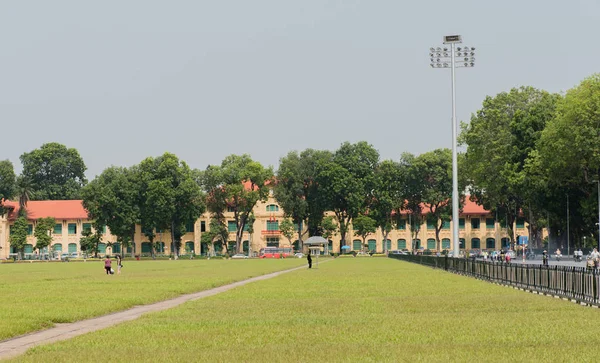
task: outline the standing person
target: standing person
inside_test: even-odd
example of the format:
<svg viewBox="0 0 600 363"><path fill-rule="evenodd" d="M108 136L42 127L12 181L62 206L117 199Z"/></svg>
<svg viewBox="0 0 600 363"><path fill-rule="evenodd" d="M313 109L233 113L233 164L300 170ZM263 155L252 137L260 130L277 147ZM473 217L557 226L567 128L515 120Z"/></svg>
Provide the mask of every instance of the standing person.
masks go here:
<svg viewBox="0 0 600 363"><path fill-rule="evenodd" d="M117 263L117 274L119 274L121 273L122 263L122 259L120 255L116 255Z"/></svg>
<svg viewBox="0 0 600 363"><path fill-rule="evenodd" d="M312 262L311 251L309 250L307 255L308 267L309 269L312 268Z"/></svg>
<svg viewBox="0 0 600 363"><path fill-rule="evenodd" d="M594 264L594 267L595 269L598 268L598 263L600 258L600 254L596 248L595 247L590 255L590 256Z"/></svg>
<svg viewBox="0 0 600 363"><path fill-rule="evenodd" d="M110 275L112 267L111 268L112 262L109 256L106 256L105 260L104 261L104 265L106 272L106 274Z"/></svg>
<svg viewBox="0 0 600 363"><path fill-rule="evenodd" d="M544 249L542 257L543 263L544 266L548 266L548 257L546 249L545 251Z"/></svg>

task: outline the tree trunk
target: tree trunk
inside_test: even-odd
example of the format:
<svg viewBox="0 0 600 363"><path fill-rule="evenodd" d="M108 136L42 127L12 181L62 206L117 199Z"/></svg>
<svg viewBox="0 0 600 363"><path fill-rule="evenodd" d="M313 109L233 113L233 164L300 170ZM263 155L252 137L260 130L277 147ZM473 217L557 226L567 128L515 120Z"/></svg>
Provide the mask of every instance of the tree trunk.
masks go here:
<svg viewBox="0 0 600 363"><path fill-rule="evenodd" d="M384 246L383 247L383 252L386 253L387 251L387 242L389 234L388 230L384 231L384 227L380 227L382 228L382 233L384 237L384 241L383 242Z"/></svg>

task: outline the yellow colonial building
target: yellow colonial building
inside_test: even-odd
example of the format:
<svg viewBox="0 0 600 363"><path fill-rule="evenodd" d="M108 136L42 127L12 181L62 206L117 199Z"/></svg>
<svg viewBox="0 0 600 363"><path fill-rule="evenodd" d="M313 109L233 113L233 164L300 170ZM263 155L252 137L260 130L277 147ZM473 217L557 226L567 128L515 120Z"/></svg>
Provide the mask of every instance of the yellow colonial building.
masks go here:
<svg viewBox="0 0 600 363"><path fill-rule="evenodd" d="M80 239L84 230L92 228L92 222L88 217L81 200L63 200L59 201L30 201L27 205L29 225L29 234L25 248L25 258L33 258L40 253L49 253L54 259L66 254L72 257L81 255ZM509 247L509 240L505 226L500 226L489 212L468 199L461 213L459 235L462 249L497 249ZM247 253L249 245L253 254L258 254L261 248L269 246L277 247L298 246L296 234L289 240L280 233L279 224L284 218L284 211L271 196L266 202L258 202L254 209L256 219L252 236L246 231L243 235L243 250ZM355 236L351 228L346 237L347 251L357 251L366 249L376 251L400 249L412 249L408 220L404 217L395 230L390 232L386 242L380 230L366 238L366 248L361 239ZM137 226L133 246L123 251L109 230L103 231L103 237L99 249L101 254L125 253L145 256L151 254L151 244L142 232L141 226ZM209 254L209 246L201 244L201 235L208 230L210 215L206 213L196 221L186 226L187 232L182 239L180 254ZM0 217L0 259L10 258L16 251L10 245L10 231L18 212L19 203L7 201L4 205L8 212ZM56 220L50 251L36 251L36 240L33 234L37 218L52 217ZM436 250L435 227L424 222L413 242L416 249ZM156 231L157 254L171 254L173 250L169 231ZM235 245L235 225L232 212L227 212L225 216L227 220L230 236L227 247L217 243L214 250L218 253ZM452 232L449 220L440 231L441 249L450 249ZM525 219L519 218L513 227L518 235L527 235ZM331 252L340 252L340 238L339 234L331 239L328 248ZM302 239L309 238L305 234Z"/></svg>

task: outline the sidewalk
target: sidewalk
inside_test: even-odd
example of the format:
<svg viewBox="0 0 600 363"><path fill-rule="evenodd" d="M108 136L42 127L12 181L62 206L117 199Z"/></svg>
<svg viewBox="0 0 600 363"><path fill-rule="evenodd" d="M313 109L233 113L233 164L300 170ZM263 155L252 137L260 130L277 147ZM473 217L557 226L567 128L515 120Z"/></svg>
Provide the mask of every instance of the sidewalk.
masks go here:
<svg viewBox="0 0 600 363"><path fill-rule="evenodd" d="M249 283L269 279L282 274L306 268L306 266L301 266L291 269L272 273L255 277L245 280L203 291L184 295L171 299L148 305L137 306L127 310L95 318L80 321L72 323L58 324L52 328L32 333L0 342L0 359L5 359L14 357L23 354L29 349L36 346L69 339L87 333L92 332L110 327L120 323L136 319L143 314L164 310L175 307L183 303L215 295Z"/></svg>

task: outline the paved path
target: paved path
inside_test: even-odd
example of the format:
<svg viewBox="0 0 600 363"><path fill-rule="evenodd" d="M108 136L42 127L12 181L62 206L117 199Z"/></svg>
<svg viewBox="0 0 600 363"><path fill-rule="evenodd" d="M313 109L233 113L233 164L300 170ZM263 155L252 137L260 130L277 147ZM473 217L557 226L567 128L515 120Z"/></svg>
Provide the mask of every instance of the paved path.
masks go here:
<svg viewBox="0 0 600 363"><path fill-rule="evenodd" d="M0 342L0 359L7 359L24 353L29 349L36 346L69 339L83 334L103 329L124 322L133 320L138 318L143 314L164 310L175 307L185 302L199 299L218 294L249 283L269 279L285 273L306 268L306 266L301 266L292 269L266 274L230 284L199 292L180 296L176 298L148 305L137 306L127 310L95 318L64 324L57 324L52 328L32 333Z"/></svg>

